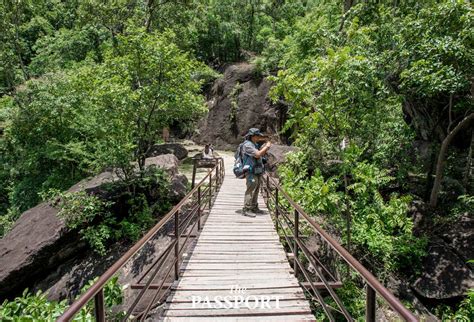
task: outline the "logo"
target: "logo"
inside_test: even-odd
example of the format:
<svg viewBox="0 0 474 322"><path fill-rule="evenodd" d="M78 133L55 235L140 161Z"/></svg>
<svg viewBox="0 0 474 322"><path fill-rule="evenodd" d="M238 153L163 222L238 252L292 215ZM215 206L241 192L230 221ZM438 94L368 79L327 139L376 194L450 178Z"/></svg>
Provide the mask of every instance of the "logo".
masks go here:
<svg viewBox="0 0 474 322"><path fill-rule="evenodd" d="M224 296L220 295L210 297L208 296L192 296L192 308L198 308L229 309L237 309L241 308L254 309L272 309L279 308L281 296L271 295L265 295L247 294L247 288L235 285L230 288L229 294Z"/></svg>

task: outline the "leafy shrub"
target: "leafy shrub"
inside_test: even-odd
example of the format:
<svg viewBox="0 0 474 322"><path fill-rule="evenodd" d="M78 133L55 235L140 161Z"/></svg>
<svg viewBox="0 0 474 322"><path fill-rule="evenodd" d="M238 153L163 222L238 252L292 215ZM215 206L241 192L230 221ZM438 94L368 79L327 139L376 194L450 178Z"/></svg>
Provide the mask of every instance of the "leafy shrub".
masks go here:
<svg viewBox="0 0 474 322"><path fill-rule="evenodd" d="M451 307L444 305L437 307L435 311L436 315L440 317L442 321L446 321L467 322L474 321L474 289L470 289L466 295L466 299L462 300L458 307L454 311ZM470 260L469 263L474 263L474 260Z"/></svg>
<svg viewBox="0 0 474 322"><path fill-rule="evenodd" d="M387 270L409 266L424 256L426 243L425 238L417 238L412 234L413 226L413 220L407 216L409 203L412 199L408 196L400 196L394 193L385 201L380 191L394 179L387 175L387 171L381 170L372 164L365 162L358 162L351 172L353 183L348 186L350 207L352 214L352 237L355 244L367 250L383 264Z"/></svg>
<svg viewBox="0 0 474 322"><path fill-rule="evenodd" d="M75 192L62 192L56 189L50 189L48 192L43 194L43 200L53 200L54 204L53 205L59 208L58 216L62 219L69 228L73 229L85 225L91 224L97 216L104 213L113 204L110 202L106 202L94 195L90 195L83 190Z"/></svg>
<svg viewBox="0 0 474 322"><path fill-rule="evenodd" d="M69 229L78 229L82 239L86 240L93 250L102 255L106 254L105 243L111 236L111 228L107 225L113 221L109 209L112 203L102 200L96 196L87 194L84 190L73 192L62 192L56 189L52 189L42 195L44 199L53 201L53 206L59 208L58 217L61 218ZM93 224L99 220L102 221L98 224Z"/></svg>
<svg viewBox="0 0 474 322"><path fill-rule="evenodd" d="M59 209L57 216L62 219L69 229L77 229L80 235L97 254L106 255L106 247L109 242L125 239L136 241L152 226L155 221L153 214L166 212L170 207L170 201L168 197L169 185L168 175L162 169L151 167L141 172L137 173L125 181L108 184L105 188L110 190L111 199L119 200L126 205L120 209L113 209L114 203L89 194L82 190L74 192L62 192L56 189L51 189L47 192L42 194L43 199L49 200L51 204ZM159 201L150 206L150 202L158 199Z"/></svg>
<svg viewBox="0 0 474 322"><path fill-rule="evenodd" d="M11 301L5 300L0 306L0 316L3 321L54 321L68 308L67 298L59 302L55 301L49 301L45 293L39 291L35 294L31 294L26 288L21 297L18 297ZM104 286L104 297L108 318L112 317L111 307L123 303L123 297L122 288L118 283L118 278L114 277ZM73 321L93 321L93 300L74 317ZM97 279L97 277L87 283L81 290L81 294L85 292Z"/></svg>
<svg viewBox="0 0 474 322"><path fill-rule="evenodd" d="M347 187L348 195L340 191L344 181L339 174L325 179L320 170L316 168L310 176L305 166L300 160L302 151L289 156L287 164L279 169L285 190L311 215L326 218L328 223L341 232L346 231L345 224L345 213L347 205L352 218L351 225L351 241L363 253L369 252L387 271L392 271L397 268L407 267L417 262L425 253L426 239L413 236L413 220L407 216L408 205L411 200L410 196L399 196L393 193L386 201L380 191L394 179L384 170L380 170L374 165L364 161L349 165L349 172L351 176L350 183ZM341 233L343 240L347 242L345 234Z"/></svg>

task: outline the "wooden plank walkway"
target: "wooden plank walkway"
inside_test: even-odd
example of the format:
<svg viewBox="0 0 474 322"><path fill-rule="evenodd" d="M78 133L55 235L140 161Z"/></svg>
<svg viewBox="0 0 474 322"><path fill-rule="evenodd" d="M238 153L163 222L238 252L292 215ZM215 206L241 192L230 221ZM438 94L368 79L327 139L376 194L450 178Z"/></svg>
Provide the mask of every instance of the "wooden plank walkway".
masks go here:
<svg viewBox="0 0 474 322"><path fill-rule="evenodd" d="M183 263L181 276L165 305L164 315L161 319L165 321L315 321L303 292L293 274L268 212L253 218L245 217L235 211L242 209L245 189L245 180L236 179L232 172L233 159L225 158L226 168L226 176L207 220L190 255ZM259 203L261 209L266 210L261 196ZM230 301L225 303L225 297Z"/></svg>

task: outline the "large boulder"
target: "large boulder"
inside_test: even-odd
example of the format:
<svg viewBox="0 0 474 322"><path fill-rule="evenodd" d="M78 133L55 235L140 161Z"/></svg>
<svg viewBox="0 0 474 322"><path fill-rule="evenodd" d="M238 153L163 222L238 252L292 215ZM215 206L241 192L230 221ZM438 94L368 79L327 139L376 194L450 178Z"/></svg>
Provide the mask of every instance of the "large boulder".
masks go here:
<svg viewBox="0 0 474 322"><path fill-rule="evenodd" d="M286 160L286 155L290 152L298 151L296 147L294 147L285 145L281 145L273 144L270 148L267 153L267 159L268 161L267 166L270 171L275 171L279 165L285 162Z"/></svg>
<svg viewBox="0 0 474 322"><path fill-rule="evenodd" d="M186 194L187 192L187 188L188 180L185 174L178 174L173 177L171 181L170 190L169 194L172 200L178 201L182 199Z"/></svg>
<svg viewBox="0 0 474 322"><path fill-rule="evenodd" d="M180 160L181 160L185 159L188 155L188 151L183 145L176 143L164 143L166 144L153 145L149 152L148 151L147 157L153 157L166 154L173 154Z"/></svg>
<svg viewBox="0 0 474 322"><path fill-rule="evenodd" d="M38 278L56 265L62 260L66 259L73 253L80 250L84 245L77 242L77 236L72 236L65 227L64 223L56 216L57 210L53 208L47 203L42 203L24 212L6 236L0 240L0 298L4 298L10 295L20 293L24 288L28 287L29 282ZM60 249L69 249L64 254Z"/></svg>
<svg viewBox="0 0 474 322"><path fill-rule="evenodd" d="M458 255L456 250L451 248L445 241L440 238L435 238L430 241L429 251L423 262L423 273L412 285L416 292L425 298L436 300L444 300L465 295L470 288L474 288L474 275L472 269L465 259Z"/></svg>
<svg viewBox="0 0 474 322"><path fill-rule="evenodd" d="M428 255L423 259L423 272L419 278L413 283L414 290L425 298L436 300L445 300L465 295L470 288L474 288L474 280L473 265L468 263L469 260L474 258L474 219L471 214L465 213L452 225L443 231L439 236L435 235L430 240Z"/></svg>
<svg viewBox="0 0 474 322"><path fill-rule="evenodd" d="M172 154L164 154L166 155L162 155L154 157L147 158L145 161L145 167L155 167L160 168L168 172L170 176L175 176L178 172L178 168L179 162L176 156Z"/></svg>
<svg viewBox="0 0 474 322"><path fill-rule="evenodd" d="M44 277L57 268L61 264L81 254L86 246L80 239L76 232L68 230L63 222L57 216L58 209L53 208L49 203L44 202L24 212L4 238L0 239L0 298L10 297L20 293L35 281ZM163 168L169 173L171 180L170 197L175 200L185 195L187 182L178 172L178 159L172 154L168 154L146 159L146 166L151 166ZM84 190L90 194L97 195L104 199L109 199L111 191L107 186L120 178L112 171L107 171L89 179L83 180L69 189L70 192Z"/></svg>
<svg viewBox="0 0 474 322"><path fill-rule="evenodd" d="M210 143L217 148L226 149L234 149L242 140L244 134L252 127L256 127L278 139L278 133L281 129L286 113L286 107L280 104L273 104L268 96L271 83L256 72L255 66L247 63L228 65L224 72L223 77L215 81L208 95L209 114L199 124L197 132L192 139L201 144Z"/></svg>
<svg viewBox="0 0 474 322"><path fill-rule="evenodd" d="M443 232L442 237L456 252L465 262L474 258L474 215L466 213L462 216L461 216L451 228Z"/></svg>

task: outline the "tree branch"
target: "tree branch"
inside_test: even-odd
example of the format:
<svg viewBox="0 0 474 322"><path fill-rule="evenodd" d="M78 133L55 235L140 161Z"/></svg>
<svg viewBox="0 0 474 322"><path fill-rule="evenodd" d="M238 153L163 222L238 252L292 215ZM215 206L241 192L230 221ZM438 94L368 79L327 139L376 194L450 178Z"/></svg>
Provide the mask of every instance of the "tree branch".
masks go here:
<svg viewBox="0 0 474 322"><path fill-rule="evenodd" d="M442 179L445 165L445 155L450 144L452 140L458 132L471 122L474 118L474 113L471 113L456 125L456 126L446 137L443 141L438 156L437 164L436 169L435 179L431 193L430 198L430 204L432 207L436 207Z"/></svg>

